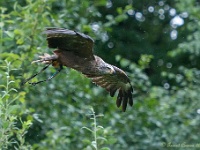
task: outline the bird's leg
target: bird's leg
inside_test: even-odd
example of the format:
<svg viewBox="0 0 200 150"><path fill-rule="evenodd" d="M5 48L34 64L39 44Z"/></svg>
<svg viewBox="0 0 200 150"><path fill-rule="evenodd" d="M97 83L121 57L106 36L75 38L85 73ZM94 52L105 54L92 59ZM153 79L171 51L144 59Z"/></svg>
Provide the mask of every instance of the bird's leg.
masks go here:
<svg viewBox="0 0 200 150"><path fill-rule="evenodd" d="M23 85L35 77L39 74L41 73L48 68L50 64L47 65L43 68L37 73L33 75L27 79L23 82L22 83L21 85Z"/></svg>
<svg viewBox="0 0 200 150"><path fill-rule="evenodd" d="M58 64L60 64L56 61L58 57L58 56L54 54L55 55L50 55L45 53L43 56L39 56L40 58L41 59L32 62L32 63L39 62L46 64L48 64L37 73L33 75L29 78L22 82L21 85L23 85L35 77L39 74L41 73L49 67L50 64L51 66L51 63L54 67Z"/></svg>
<svg viewBox="0 0 200 150"><path fill-rule="evenodd" d="M63 68L63 66L61 64L60 66L53 75L48 78L48 79L36 82L27 82L30 84L35 86L37 84L44 82L49 81L57 75Z"/></svg>

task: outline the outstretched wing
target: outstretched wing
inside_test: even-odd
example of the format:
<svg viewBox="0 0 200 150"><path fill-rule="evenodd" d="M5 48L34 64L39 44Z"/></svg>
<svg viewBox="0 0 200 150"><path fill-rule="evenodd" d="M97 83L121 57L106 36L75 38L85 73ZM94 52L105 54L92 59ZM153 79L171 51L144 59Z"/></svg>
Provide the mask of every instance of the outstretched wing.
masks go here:
<svg viewBox="0 0 200 150"><path fill-rule="evenodd" d="M93 52L93 46L94 42L92 38L90 36L86 35L85 34L70 30L61 28L46 28L46 31L43 33L47 35L48 46L51 48L57 48L60 50L72 51L78 56L85 58L94 59Z"/></svg>
<svg viewBox="0 0 200 150"><path fill-rule="evenodd" d="M126 74L125 72L118 68L114 66L113 67L116 73L114 74L101 75L87 74L86 76L92 79L93 82L100 86L104 88L109 92L111 97L113 97L117 90L119 91L118 94L116 102L117 107L118 107L122 106L122 110L125 111L128 103L129 103L131 107L133 105L133 101L132 96L133 89L131 85L130 80Z"/></svg>

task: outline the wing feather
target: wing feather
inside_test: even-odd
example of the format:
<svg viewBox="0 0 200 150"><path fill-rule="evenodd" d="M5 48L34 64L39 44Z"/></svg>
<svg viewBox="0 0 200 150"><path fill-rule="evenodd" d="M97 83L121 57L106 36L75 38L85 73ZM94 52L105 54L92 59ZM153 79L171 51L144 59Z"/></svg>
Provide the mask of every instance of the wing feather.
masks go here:
<svg viewBox="0 0 200 150"><path fill-rule="evenodd" d="M116 103L117 107L120 107L122 102L122 97L121 97L118 95ZM120 95L120 92L119 93Z"/></svg>
<svg viewBox="0 0 200 150"><path fill-rule="evenodd" d="M126 111L127 104L129 104L131 106L133 105L133 101L132 96L133 89L131 85L130 81L128 77L125 73L125 72L118 68L114 66L113 66L116 72L115 74L111 74L101 75L101 76L99 75L95 77L95 75L93 74L84 74L88 77L91 78L93 82L100 86L104 88L109 92L111 97L113 97L117 90L119 91L118 94L116 102L117 107L123 106L122 107L122 111Z"/></svg>
<svg viewBox="0 0 200 150"><path fill-rule="evenodd" d="M123 93L123 99L122 106L122 110L125 111L127 106L128 100L128 95L126 93L125 95L123 90L122 94Z"/></svg>
<svg viewBox="0 0 200 150"><path fill-rule="evenodd" d="M117 90L116 86L115 88L114 86L110 91L110 96L113 97Z"/></svg>
<svg viewBox="0 0 200 150"><path fill-rule="evenodd" d="M132 106L133 106L132 95L130 94L128 95L129 101L129 105Z"/></svg>
<svg viewBox="0 0 200 150"><path fill-rule="evenodd" d="M92 38L90 36L86 35L85 34L70 30L61 28L46 28L46 31L43 33L47 35L48 46L51 48L58 48L59 50L63 50L72 51L78 56L86 58L90 58L92 60L94 59L93 52L93 46L94 42Z"/></svg>

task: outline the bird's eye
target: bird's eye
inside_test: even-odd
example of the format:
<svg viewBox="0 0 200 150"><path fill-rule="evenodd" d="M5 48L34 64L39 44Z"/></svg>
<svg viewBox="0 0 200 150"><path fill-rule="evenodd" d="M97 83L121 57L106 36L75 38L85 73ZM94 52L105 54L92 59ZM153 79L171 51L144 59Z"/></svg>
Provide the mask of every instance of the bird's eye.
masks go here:
<svg viewBox="0 0 200 150"><path fill-rule="evenodd" d="M111 70L112 70L112 68L108 66L106 66L106 69Z"/></svg>
<svg viewBox="0 0 200 150"><path fill-rule="evenodd" d="M111 66L107 66L105 67L107 71L106 72L110 74L114 74L115 72L114 68Z"/></svg>

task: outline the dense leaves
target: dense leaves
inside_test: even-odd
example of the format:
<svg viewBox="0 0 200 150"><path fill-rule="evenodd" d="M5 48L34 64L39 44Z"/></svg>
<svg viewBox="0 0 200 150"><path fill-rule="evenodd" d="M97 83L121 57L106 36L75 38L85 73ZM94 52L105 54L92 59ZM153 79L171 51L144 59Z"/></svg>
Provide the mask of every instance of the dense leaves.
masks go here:
<svg viewBox="0 0 200 150"><path fill-rule="evenodd" d="M107 150L112 149L116 150L127 149L162 149L190 147L190 149L199 149L200 103L199 105L200 79L199 61L200 47L199 41L200 37L199 25L200 21L200 3L196 0L157 1L105 0L84 1L74 0L20 0L16 1L11 0L7 1L0 1L0 26L0 149L43 149L67 150L82 149L89 150L96 149ZM125 113L116 107L115 98L111 98L108 93L101 88L93 84L81 74L71 69L66 68L52 81L34 86L29 85L19 86L22 81L40 70L44 65L30 63L43 53L52 53L47 46L43 32L44 28L53 26L67 28L86 33L95 39L95 44L94 52L106 61L124 69L130 77L134 90L134 108L128 107ZM45 79L56 71L51 67L43 73L37 76L33 81Z"/></svg>

